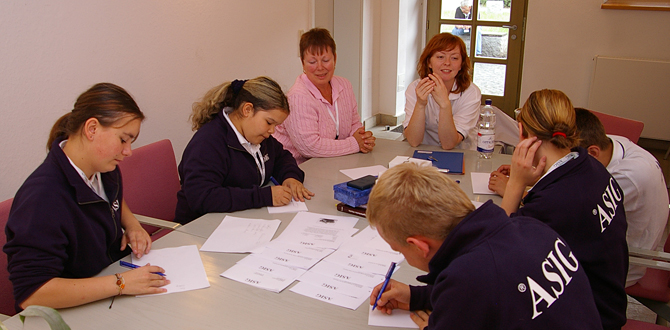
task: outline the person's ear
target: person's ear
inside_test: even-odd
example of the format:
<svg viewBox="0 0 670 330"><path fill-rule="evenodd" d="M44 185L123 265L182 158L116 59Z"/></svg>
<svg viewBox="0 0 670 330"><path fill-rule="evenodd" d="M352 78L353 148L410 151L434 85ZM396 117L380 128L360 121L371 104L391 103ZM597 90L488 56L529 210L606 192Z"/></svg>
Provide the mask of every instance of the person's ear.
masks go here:
<svg viewBox="0 0 670 330"><path fill-rule="evenodd" d="M411 236L407 238L406 239L406 243L416 248L420 251L423 258L427 258L430 254L430 245L427 240L420 236Z"/></svg>
<svg viewBox="0 0 670 330"><path fill-rule="evenodd" d="M92 117L87 120L84 124L83 128L83 132L88 141L92 141L94 138L100 127L100 123L97 119Z"/></svg>
<svg viewBox="0 0 670 330"><path fill-rule="evenodd" d="M250 117L252 116L254 112L254 108L253 104L249 102L245 102L242 106L241 113L242 114L244 118Z"/></svg>
<svg viewBox="0 0 670 330"><path fill-rule="evenodd" d="M521 122L517 122L519 130L519 141L523 141L524 140L523 133L523 126Z"/></svg>
<svg viewBox="0 0 670 330"><path fill-rule="evenodd" d="M597 159L599 159L599 157L602 151L601 150L598 146L594 145L592 145L587 148L587 150L588 154L596 158Z"/></svg>

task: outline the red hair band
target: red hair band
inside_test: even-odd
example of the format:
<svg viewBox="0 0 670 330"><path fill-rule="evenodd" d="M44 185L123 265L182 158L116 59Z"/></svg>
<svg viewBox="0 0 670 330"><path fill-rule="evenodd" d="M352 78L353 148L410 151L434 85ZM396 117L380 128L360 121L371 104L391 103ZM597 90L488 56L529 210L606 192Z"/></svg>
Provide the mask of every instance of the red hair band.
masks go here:
<svg viewBox="0 0 670 330"><path fill-rule="evenodd" d="M560 135L561 136L565 138L567 138L566 134L562 132L554 132L552 135L552 137L555 137Z"/></svg>

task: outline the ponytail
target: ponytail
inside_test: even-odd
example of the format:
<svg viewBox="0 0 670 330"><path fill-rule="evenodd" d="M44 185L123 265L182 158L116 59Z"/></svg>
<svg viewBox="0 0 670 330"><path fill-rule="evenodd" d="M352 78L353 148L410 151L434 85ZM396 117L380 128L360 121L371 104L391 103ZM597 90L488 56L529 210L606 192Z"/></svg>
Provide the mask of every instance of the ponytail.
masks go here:
<svg viewBox="0 0 670 330"><path fill-rule="evenodd" d="M199 102L195 102L192 107L192 112L189 118L192 123L192 130L196 131L209 122L222 110L229 107L236 111L245 103L251 103L254 107L254 113L259 110L267 111L268 110L278 109L290 113L288 101L281 88L275 81L270 78L261 76L256 78L244 81L238 80L231 82L226 82L211 89L207 92Z"/></svg>
<svg viewBox="0 0 670 330"><path fill-rule="evenodd" d="M104 128L111 126L120 119L129 116L135 119L143 120L145 117L130 94L122 88L114 84L108 83L98 83L80 95L77 100L72 111L60 117L53 126L49 135L47 146L47 150L50 150L55 140L62 138L67 138L71 135L79 132L86 121L91 118L96 118Z"/></svg>

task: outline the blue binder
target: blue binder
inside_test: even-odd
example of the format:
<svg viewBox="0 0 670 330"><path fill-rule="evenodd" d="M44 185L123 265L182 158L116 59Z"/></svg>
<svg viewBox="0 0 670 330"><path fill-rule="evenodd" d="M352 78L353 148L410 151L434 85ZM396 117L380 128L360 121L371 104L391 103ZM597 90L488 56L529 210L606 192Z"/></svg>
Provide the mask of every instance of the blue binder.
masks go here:
<svg viewBox="0 0 670 330"><path fill-rule="evenodd" d="M432 151L420 150L416 150L412 157L419 159L430 160L434 166L438 168L442 172L453 174L464 174L463 159L464 155L463 152Z"/></svg>

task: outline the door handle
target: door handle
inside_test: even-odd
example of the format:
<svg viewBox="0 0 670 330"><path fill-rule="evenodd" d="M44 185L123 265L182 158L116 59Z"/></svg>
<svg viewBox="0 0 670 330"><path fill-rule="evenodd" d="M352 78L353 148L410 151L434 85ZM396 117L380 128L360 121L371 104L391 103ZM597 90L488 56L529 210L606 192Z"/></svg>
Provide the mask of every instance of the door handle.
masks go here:
<svg viewBox="0 0 670 330"><path fill-rule="evenodd" d="M518 29L517 25L504 25L501 27L506 28L516 31Z"/></svg>

